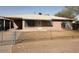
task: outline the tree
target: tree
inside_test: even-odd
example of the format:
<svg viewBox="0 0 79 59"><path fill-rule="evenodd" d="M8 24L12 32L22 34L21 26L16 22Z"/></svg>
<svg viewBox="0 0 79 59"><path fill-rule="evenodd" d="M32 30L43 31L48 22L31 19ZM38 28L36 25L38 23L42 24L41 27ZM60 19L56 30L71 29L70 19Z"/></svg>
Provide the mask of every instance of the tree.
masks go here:
<svg viewBox="0 0 79 59"><path fill-rule="evenodd" d="M66 8L68 8L67 6L65 9L61 11L54 15L57 16L63 17L72 18L72 20L75 16L73 12L74 11L72 11Z"/></svg>
<svg viewBox="0 0 79 59"><path fill-rule="evenodd" d="M78 18L76 19L76 15L77 16L79 17L79 6L65 6L64 10L60 12L59 12L55 15L58 16L70 18L74 19L74 20L78 20ZM74 23L71 24L73 25L71 25L73 30L78 30L79 28L79 23L77 23L78 21ZM65 23L62 22L62 27L66 27L65 26ZM64 23L64 26L63 25Z"/></svg>
<svg viewBox="0 0 79 59"><path fill-rule="evenodd" d="M79 14L79 6L65 6L65 9L72 11L75 16Z"/></svg>

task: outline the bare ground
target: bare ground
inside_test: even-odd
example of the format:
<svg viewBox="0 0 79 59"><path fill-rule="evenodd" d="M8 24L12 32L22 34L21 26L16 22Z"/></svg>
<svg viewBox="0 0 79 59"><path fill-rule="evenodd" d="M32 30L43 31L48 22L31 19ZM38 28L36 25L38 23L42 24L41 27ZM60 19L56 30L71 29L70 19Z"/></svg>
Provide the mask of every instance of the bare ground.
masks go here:
<svg viewBox="0 0 79 59"><path fill-rule="evenodd" d="M14 45L12 48L12 52L19 52L23 53L28 52L34 52L32 53L39 52L43 52L41 53L46 52L58 52L65 53L65 52L67 53L72 52L72 53L76 52L74 53L79 52L79 39L63 40L61 39L59 40L51 40L37 41L29 42L25 42L18 44Z"/></svg>
<svg viewBox="0 0 79 59"><path fill-rule="evenodd" d="M41 53L45 52L44 53L48 52L46 53L53 52L58 53L56 52L60 53L59 52L63 53L67 52L68 54L69 52L74 53L72 52L78 53L79 51L79 31L73 31L61 30L57 29L59 30L55 30L43 31L20 31L15 33L9 32L4 32L3 35L4 33L3 37L6 44L3 44L3 46L0 46L1 48L0 47L0 52L9 52L18 53L16 52L21 53L19 52L24 53L22 52L27 53L25 52L29 53L29 52L33 53L33 52L37 53L37 52ZM16 44L11 46L9 46L10 42L11 43L15 44L14 43L13 41L11 42L10 40L14 40L16 38L17 38ZM0 35L0 39L2 39L2 32ZM17 37L14 36L16 35ZM7 43L8 45L6 45Z"/></svg>
<svg viewBox="0 0 79 59"><path fill-rule="evenodd" d="M52 31L44 32L40 31L42 32L21 32L21 34L18 39L18 40L22 40L16 43L18 44L14 45L13 44L12 51L13 52L20 52L18 53L22 52L21 53L25 52L23 53L28 52L34 52L38 53L39 51L39 53L48 52L46 53L51 52L57 52L55 53L59 52L63 53L68 52L66 53L72 52L70 53L76 52L74 53L79 52L79 32L73 31Z"/></svg>

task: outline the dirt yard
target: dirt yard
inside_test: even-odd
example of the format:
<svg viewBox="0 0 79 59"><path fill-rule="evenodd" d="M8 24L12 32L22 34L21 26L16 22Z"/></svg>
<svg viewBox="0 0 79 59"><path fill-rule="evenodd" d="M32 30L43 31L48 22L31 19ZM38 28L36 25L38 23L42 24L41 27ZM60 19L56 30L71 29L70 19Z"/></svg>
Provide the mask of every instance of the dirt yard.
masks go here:
<svg viewBox="0 0 79 59"><path fill-rule="evenodd" d="M14 45L12 48L12 52L18 53L16 52L23 53L53 53L51 52L56 53L79 53L79 39L72 39L68 40L64 39L66 40L61 39L59 40L51 40L37 41L29 42L25 42L18 44Z"/></svg>
<svg viewBox="0 0 79 59"><path fill-rule="evenodd" d="M44 53L42 52L46 53L47 51L47 53L51 52L52 54L52 52L57 53L58 52L59 54L59 52L63 53L67 52L68 54L69 52L74 53L72 52L78 53L79 51L79 31L75 31L61 30L51 30L47 31L24 31L10 32L4 32L3 35L4 33L3 37L4 41L2 42L7 44L3 44L1 47L0 45L1 49L0 47L0 52L7 52L18 53L16 52L20 53L24 53L22 52L26 53L30 53L28 52L33 53L33 52L37 53L39 52L40 53ZM13 39L17 38L16 43L15 45L9 44L12 43L14 44L14 41L11 42L10 40L15 40ZM2 39L2 33L0 33L0 39Z"/></svg>
<svg viewBox="0 0 79 59"><path fill-rule="evenodd" d="M12 50L12 52L20 52L18 53L22 52L26 53L24 52L37 52L35 53L40 52L40 53L47 52L59 52L63 53L68 52L79 52L79 32L73 31L49 31L47 32L43 31L45 32L41 31L42 32L38 31L35 31L31 32L21 32L20 37L19 35L18 41L16 45L13 45Z"/></svg>

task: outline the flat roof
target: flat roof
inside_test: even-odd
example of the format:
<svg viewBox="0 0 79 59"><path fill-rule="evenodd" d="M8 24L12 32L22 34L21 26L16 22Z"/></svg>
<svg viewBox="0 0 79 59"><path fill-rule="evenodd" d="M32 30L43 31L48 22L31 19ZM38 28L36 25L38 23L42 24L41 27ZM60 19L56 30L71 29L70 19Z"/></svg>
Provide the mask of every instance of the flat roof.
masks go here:
<svg viewBox="0 0 79 59"><path fill-rule="evenodd" d="M2 16L0 16L0 19L6 19Z"/></svg>
<svg viewBox="0 0 79 59"><path fill-rule="evenodd" d="M73 21L73 19L65 18L66 17L61 17L49 15L50 16L46 15L14 15L12 16L7 16L5 17L16 18L21 18L25 20L69 20Z"/></svg>
<svg viewBox="0 0 79 59"><path fill-rule="evenodd" d="M0 16L0 20L11 20L9 19L8 19L2 16Z"/></svg>

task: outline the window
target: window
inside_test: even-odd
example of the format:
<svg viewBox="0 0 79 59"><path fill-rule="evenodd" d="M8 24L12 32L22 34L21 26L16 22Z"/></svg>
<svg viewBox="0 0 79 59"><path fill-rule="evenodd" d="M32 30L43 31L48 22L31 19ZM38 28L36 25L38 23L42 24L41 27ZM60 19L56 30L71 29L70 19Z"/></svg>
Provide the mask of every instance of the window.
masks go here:
<svg viewBox="0 0 79 59"><path fill-rule="evenodd" d="M52 26L52 25L51 21L41 21L41 25L46 27L47 26Z"/></svg>
<svg viewBox="0 0 79 59"><path fill-rule="evenodd" d="M36 26L35 25L35 20L28 20L26 21L25 22L25 26L32 27Z"/></svg>
<svg viewBox="0 0 79 59"><path fill-rule="evenodd" d="M26 20L25 23L26 28L27 26L30 27L47 27L45 26L49 27L47 26L52 26L52 25L51 21L43 20Z"/></svg>

